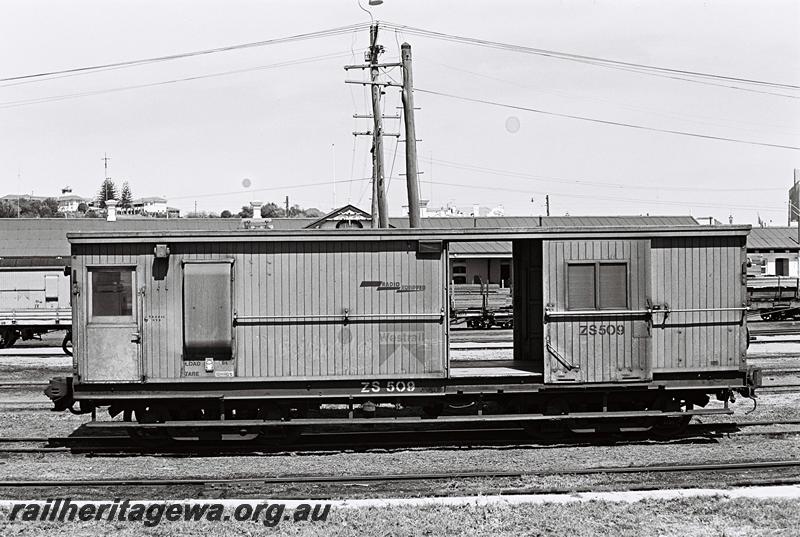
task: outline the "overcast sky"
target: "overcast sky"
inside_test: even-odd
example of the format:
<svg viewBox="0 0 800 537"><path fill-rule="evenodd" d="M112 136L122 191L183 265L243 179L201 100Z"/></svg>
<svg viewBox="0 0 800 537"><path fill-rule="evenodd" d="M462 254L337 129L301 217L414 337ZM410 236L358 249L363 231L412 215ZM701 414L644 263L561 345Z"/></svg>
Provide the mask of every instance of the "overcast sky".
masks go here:
<svg viewBox="0 0 800 537"><path fill-rule="evenodd" d="M284 202L326 210L349 202L369 209L369 139L350 134L369 127L351 116L369 112L366 89L343 83L362 74L343 71L343 65L362 62L369 32L360 29L333 36L46 80L29 79L23 84L0 82L0 194L21 192L56 196L66 184L77 194L93 197L104 177L102 156L109 153L109 173L116 182L129 181L135 196L166 196L171 206L209 211L236 210L251 199ZM503 205L507 215L543 214L545 193L550 195L552 214L687 214L754 223L758 216L785 225L787 192L800 159L798 150L661 133L547 115L417 91L416 98L422 194L435 206ZM783 1L459 1L388 0L371 10L378 20L454 35L649 65L800 86L800 1ZM403 40L412 44L416 88L517 107L751 142L800 147L800 90L729 83L755 92L414 35L381 29L385 61L396 60ZM300 1L5 1L0 7L0 78L153 57L271 39L370 22L355 0ZM403 152L387 137L385 147L391 214L402 215L405 196ZM385 113L397 113L399 91L386 89ZM152 84L231 71L240 72L166 84ZM400 123L387 121L386 130L397 131Z"/></svg>

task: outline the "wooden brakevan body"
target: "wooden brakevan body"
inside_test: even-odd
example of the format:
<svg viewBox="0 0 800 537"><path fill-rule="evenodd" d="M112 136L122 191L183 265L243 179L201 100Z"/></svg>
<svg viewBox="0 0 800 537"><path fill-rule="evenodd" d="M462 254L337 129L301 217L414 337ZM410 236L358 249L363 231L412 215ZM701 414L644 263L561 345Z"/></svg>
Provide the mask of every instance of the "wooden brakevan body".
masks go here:
<svg viewBox="0 0 800 537"><path fill-rule="evenodd" d="M514 268L517 278L515 313L516 359L543 361L544 381L556 383L632 382L709 373L737 373L744 370L747 345L746 316L745 235L702 233L694 236L565 239L514 241Z"/></svg>
<svg viewBox="0 0 800 537"><path fill-rule="evenodd" d="M77 326L74 336L77 370L81 383L196 382L227 380L314 380L445 377L446 373L446 294L447 256L440 241L427 250L419 241L393 240L372 241L254 240L246 233L237 241L196 239L135 242L104 241L74 245L72 269L76 288L83 298L73 308ZM162 248L165 257L155 257L155 248Z"/></svg>
<svg viewBox="0 0 800 537"><path fill-rule="evenodd" d="M48 393L60 409L79 401L82 412L106 404L152 419L163 419L162 409L186 409L188 397L237 405L255 405L253 412L268 412L269 401L284 404L283 420L296 401L363 403L376 398L424 401L428 412L438 416L443 403L482 410L488 402L534 416L559 415L611 419L610 407L629 413L680 412L687 417L712 396L727 401L733 389L749 394L756 379L746 367L745 244L749 226L699 226L420 230L359 230L87 233L70 235L75 353L73 379L52 382ZM514 360L468 362L450 359L448 344L447 252L450 242L501 241L513 242Z"/></svg>

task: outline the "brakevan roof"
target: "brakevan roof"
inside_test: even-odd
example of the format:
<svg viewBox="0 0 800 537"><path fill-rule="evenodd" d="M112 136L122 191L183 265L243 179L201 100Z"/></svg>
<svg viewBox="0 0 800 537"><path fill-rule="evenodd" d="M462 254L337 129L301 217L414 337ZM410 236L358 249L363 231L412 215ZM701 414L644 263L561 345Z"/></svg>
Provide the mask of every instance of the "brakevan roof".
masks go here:
<svg viewBox="0 0 800 537"><path fill-rule="evenodd" d="M49 256L69 256L70 248L66 238L66 233L100 231L194 230L227 231L240 229L242 224L239 218L208 218L198 219L184 218L174 219L120 218L115 223L98 218L62 219L45 218L39 219L11 219L0 219L0 257ZM560 217L541 217L542 226L576 225L625 225L638 226L698 225L691 216L598 216L582 217L578 216ZM458 229L495 227L539 227L540 217L441 217L421 219L422 228L445 228ZM312 218L279 218L271 220L275 230L303 228L318 219ZM487 247L500 254L510 252L510 244L498 244L491 246L485 243L475 247L479 252ZM407 218L390 218L390 223L398 228L408 228ZM471 251L469 245L462 244L458 246L462 254Z"/></svg>
<svg viewBox="0 0 800 537"><path fill-rule="evenodd" d="M71 233L67 237L72 244L123 243L203 243L246 242L313 242L317 241L340 242L408 240L433 241L439 240L449 242L470 241L514 240L531 238L568 239L631 238L740 236L744 238L750 232L750 225L706 226L695 225L691 226L623 226L504 228L458 229L363 229L356 232L345 230L269 230L259 229L228 231L122 231Z"/></svg>

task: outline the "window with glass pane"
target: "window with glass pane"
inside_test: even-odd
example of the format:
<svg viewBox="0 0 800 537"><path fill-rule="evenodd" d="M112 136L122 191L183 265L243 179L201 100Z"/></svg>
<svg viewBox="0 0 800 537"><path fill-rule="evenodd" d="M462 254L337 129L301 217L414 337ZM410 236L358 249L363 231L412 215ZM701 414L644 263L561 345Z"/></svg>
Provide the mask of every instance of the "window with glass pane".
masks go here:
<svg viewBox="0 0 800 537"><path fill-rule="evenodd" d="M599 266L599 309L628 309L627 284L627 265L624 263L601 263Z"/></svg>
<svg viewBox="0 0 800 537"><path fill-rule="evenodd" d="M568 264L568 273L567 278L568 290L567 305L569 310L596 309L595 302L595 263L586 264Z"/></svg>
<svg viewBox="0 0 800 537"><path fill-rule="evenodd" d="M133 269L121 268L119 269L99 269L91 271L91 283L92 317L133 317Z"/></svg>

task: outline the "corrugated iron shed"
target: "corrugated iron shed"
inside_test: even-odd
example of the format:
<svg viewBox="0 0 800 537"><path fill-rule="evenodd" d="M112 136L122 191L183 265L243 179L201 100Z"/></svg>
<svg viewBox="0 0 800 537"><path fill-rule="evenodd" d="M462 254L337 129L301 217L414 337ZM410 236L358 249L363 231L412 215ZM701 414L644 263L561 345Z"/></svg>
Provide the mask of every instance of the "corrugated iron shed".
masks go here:
<svg viewBox="0 0 800 537"><path fill-rule="evenodd" d="M783 227L769 227L763 228L757 227L753 227L748 238L748 250L797 250L799 247L797 239L798 235L797 228Z"/></svg>

